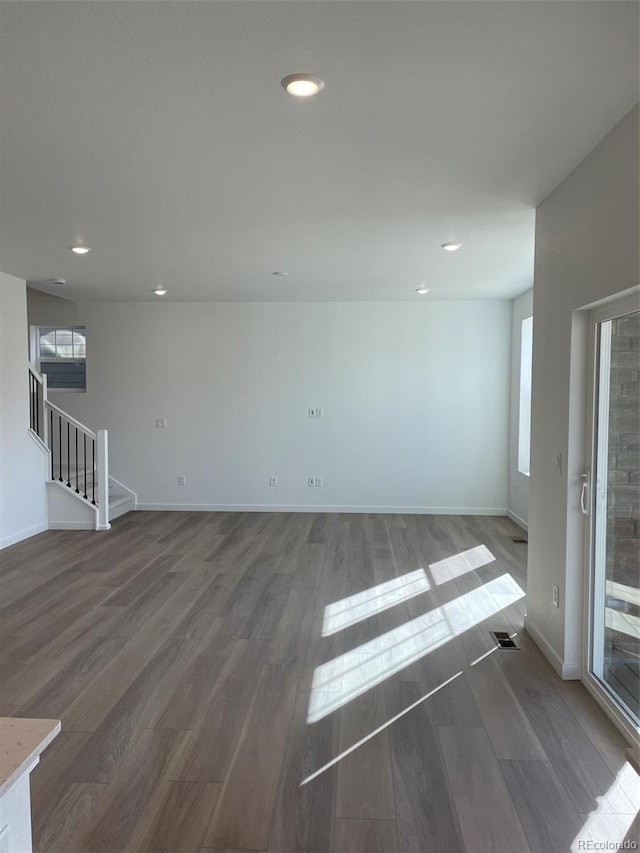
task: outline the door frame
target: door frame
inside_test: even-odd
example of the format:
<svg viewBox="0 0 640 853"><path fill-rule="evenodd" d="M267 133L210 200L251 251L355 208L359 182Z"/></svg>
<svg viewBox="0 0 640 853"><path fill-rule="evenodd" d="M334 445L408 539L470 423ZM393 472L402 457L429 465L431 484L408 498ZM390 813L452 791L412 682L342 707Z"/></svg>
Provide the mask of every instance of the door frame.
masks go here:
<svg viewBox="0 0 640 853"><path fill-rule="evenodd" d="M614 696L592 672L592 643L602 630L600 626L593 626L592 619L595 606L602 601L602 591L594 590L595 560L596 506L597 496L593 487L593 474L596 469L598 449L596 439L599 405L603 401L599 399L598 388L600 362L598 325L603 322L640 311L640 288L635 288L631 294L627 293L589 311L589 351L587 400L588 404L585 455L585 471L588 490L588 514L585 518L584 562L585 566L583 628L582 683L614 723L634 746L640 747L640 729L634 725Z"/></svg>

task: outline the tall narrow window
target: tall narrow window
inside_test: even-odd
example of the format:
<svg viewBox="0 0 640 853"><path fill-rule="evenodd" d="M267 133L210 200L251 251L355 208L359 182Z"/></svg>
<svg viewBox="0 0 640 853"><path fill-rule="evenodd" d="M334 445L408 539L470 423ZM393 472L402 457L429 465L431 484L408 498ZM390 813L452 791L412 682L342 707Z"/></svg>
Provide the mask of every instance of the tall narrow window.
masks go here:
<svg viewBox="0 0 640 853"><path fill-rule="evenodd" d="M86 336L85 327L73 327L63 328L41 327L37 331L38 360L40 371L47 376L48 387L52 389L69 390L86 390Z"/></svg>
<svg viewBox="0 0 640 853"><path fill-rule="evenodd" d="M530 438L531 416L531 388L532 366L532 344L533 318L529 317L522 320L521 335L520 385L519 428L518 455L518 471L529 476L530 470Z"/></svg>

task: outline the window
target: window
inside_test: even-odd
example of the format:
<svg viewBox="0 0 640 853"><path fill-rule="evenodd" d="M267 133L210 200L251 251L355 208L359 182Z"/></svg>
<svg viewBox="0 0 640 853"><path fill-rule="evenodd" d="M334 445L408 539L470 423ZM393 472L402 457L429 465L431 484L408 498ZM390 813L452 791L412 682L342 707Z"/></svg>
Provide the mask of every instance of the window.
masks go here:
<svg viewBox="0 0 640 853"><path fill-rule="evenodd" d="M37 329L37 352L40 372L47 375L48 387L52 389L77 390L86 390L86 332L85 327L76 327L60 328L42 327Z"/></svg>
<svg viewBox="0 0 640 853"><path fill-rule="evenodd" d="M530 472L530 438L531 416L531 389L532 367L532 343L533 317L528 317L522 321L521 332L520 388L519 427L518 456L518 470L528 476Z"/></svg>

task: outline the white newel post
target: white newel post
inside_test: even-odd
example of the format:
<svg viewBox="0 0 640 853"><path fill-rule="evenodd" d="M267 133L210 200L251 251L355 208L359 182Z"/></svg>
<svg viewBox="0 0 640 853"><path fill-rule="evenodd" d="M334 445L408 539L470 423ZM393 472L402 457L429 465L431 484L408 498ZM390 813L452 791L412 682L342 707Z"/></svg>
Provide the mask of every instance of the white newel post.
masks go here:
<svg viewBox="0 0 640 853"><path fill-rule="evenodd" d="M103 429L97 431L97 479L98 485L97 492L98 514L98 530L104 530L110 529L109 515L108 465L108 431Z"/></svg>

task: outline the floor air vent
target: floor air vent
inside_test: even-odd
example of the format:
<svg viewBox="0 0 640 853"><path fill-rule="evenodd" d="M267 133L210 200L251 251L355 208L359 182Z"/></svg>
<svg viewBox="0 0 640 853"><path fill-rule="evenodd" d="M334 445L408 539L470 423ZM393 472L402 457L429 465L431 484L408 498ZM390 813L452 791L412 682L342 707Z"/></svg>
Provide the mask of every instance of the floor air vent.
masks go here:
<svg viewBox="0 0 640 853"><path fill-rule="evenodd" d="M528 540L526 538L519 536L515 537L512 537L512 541L513 543L517 543L528 544Z"/></svg>
<svg viewBox="0 0 640 853"><path fill-rule="evenodd" d="M516 644L515 640L510 636L508 632L502 631L493 631L490 632L496 643L500 649L512 649L519 650L520 647Z"/></svg>

